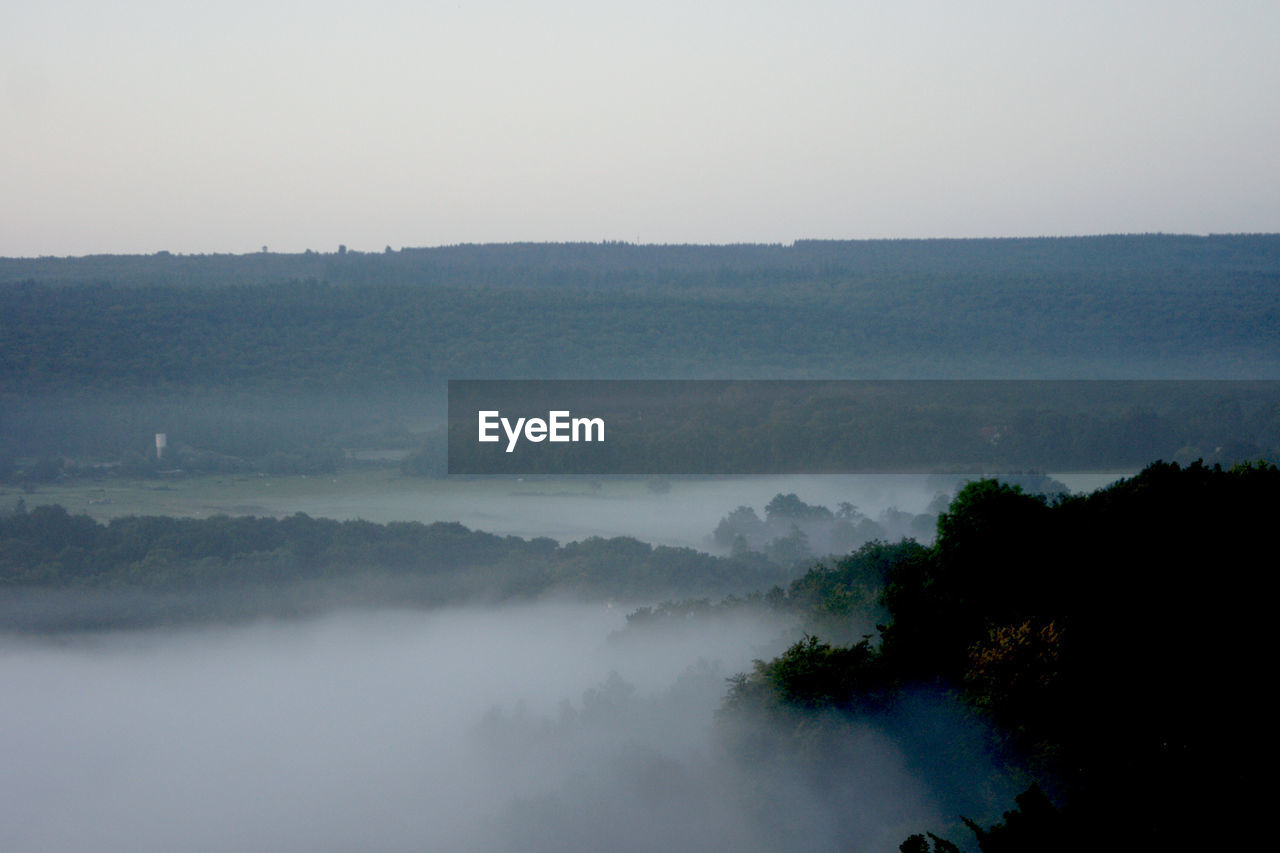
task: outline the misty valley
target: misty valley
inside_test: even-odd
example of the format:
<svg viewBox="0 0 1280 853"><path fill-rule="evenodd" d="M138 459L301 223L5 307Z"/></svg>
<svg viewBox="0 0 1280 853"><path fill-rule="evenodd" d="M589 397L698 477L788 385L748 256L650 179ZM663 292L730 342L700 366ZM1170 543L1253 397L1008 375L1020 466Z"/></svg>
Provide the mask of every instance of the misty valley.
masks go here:
<svg viewBox="0 0 1280 853"><path fill-rule="evenodd" d="M942 241L801 241L789 246L500 245L360 253L0 259L0 848L7 850L844 850L928 853L1233 847L1256 835L1268 792L1255 782L1268 730L1270 532L1280 505L1279 242L1275 236L1145 237ZM799 451L814 468L768 476L450 476L445 451L445 380L452 378L788 379L804 387L792 399L751 409L727 396L693 426L749 449ZM995 398L974 405L972 384L950 381L854 408L804 382L863 378L1073 381L995 385ZM853 453L881 473L830 474Z"/></svg>
<svg viewBox="0 0 1280 853"><path fill-rule="evenodd" d="M7 590L3 621L24 634L7 638L0 677L9 688L3 751L17 769L6 823L12 848L167 849L195 836L211 849L269 846L398 849L604 849L618 845L702 849L822 846L844 836L837 791L808 793L807 763L773 769L766 779L728 745L717 718L730 677L780 652L801 633L780 586L812 552L788 553L785 565L774 542L733 558L623 538L557 543L495 536L449 524L334 522L303 517L182 519L125 517L103 524L47 505L7 510L0 522L0 543L38 568ZM988 811L991 799L925 789L913 776L906 748L883 721L861 732L839 796L856 792L874 818L856 827L857 836L885 847L905 821L946 823L951 801ZM889 477L675 483L666 489L623 489L630 502L569 490L570 499L594 500L621 525L641 507L688 512L690 501L748 497L786 486L856 498L866 508L894 501L878 518L906 526L917 517L896 504L924 503L937 482ZM753 540L771 523L784 533L803 525L817 540L836 518L828 508L779 492L761 505ZM985 744L954 701L941 696L914 700L938 725ZM873 630L870 609L840 618L842 635ZM109 815L135 812L144 802L169 818L102 822ZM731 512L697 538L709 548L733 526ZM775 795L790 802L786 820L757 819ZM79 781L60 803L38 796L70 776ZM1007 798L1015 794L994 765L984 770ZM17 582L20 565L10 558L3 574ZM444 564L464 570L438 583ZM874 784L864 775L867 761L878 767ZM688 598L714 589L723 598ZM75 568L67 544L83 553ZM69 809L80 821L55 819ZM664 592L687 597L658 602Z"/></svg>
<svg viewBox="0 0 1280 853"><path fill-rule="evenodd" d="M1243 778L1249 726L1224 731L1265 707L1249 674L1263 642L1262 599L1246 574L1209 581L1169 566L1246 566L1256 553L1245 539L1222 539L1221 530L1263 530L1280 494L1280 471L1268 465L1212 468L1161 463L1097 491L1039 493L992 479L970 480L913 513L895 509L872 521L846 502L834 511L789 493L726 513L705 541L730 540L728 554L600 536L571 542L492 535L450 523L333 521L305 516L184 518L125 516L103 524L55 505L11 508L0 520L0 567L5 577L3 654L6 847L168 850L196 837L205 849L374 846L378 849L894 849L901 844L1068 844L1102 831L1183 832L1173 809L1210 808L1240 791L1203 789L1198 778ZM874 536L843 555L819 558L804 543L838 544L861 527ZM1215 645L1187 642L1187 627L1215 620ZM937 536L885 541L932 522Z"/></svg>

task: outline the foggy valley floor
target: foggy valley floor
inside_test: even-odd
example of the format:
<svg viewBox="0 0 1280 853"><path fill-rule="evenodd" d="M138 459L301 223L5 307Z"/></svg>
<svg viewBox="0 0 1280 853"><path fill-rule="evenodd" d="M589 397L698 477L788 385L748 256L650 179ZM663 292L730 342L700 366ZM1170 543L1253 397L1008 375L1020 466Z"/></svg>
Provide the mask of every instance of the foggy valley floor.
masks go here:
<svg viewBox="0 0 1280 853"><path fill-rule="evenodd" d="M723 617L673 629L622 632L623 613L603 605L542 604L484 609L343 611L320 618L238 626L79 635L68 639L0 638L0 756L0 847L9 850L376 850L815 849L848 833L848 814L810 785L803 766L791 778L759 777L717 747L713 718L730 675L778 652L792 639L782 621L758 616ZM856 748L862 762L846 769L844 784L861 791L857 810L868 849L892 850L914 827L950 824L959 804L917 779L900 744L868 725ZM938 724L959 725L959 714L933 708Z"/></svg>

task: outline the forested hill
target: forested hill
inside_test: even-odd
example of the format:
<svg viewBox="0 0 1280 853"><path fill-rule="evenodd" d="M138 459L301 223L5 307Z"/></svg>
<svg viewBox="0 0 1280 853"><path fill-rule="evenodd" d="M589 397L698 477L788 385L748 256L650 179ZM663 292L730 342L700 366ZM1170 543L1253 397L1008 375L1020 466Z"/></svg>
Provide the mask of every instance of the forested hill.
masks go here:
<svg viewBox="0 0 1280 853"><path fill-rule="evenodd" d="M792 246L635 246L624 244L530 244L331 254L214 256L108 256L70 259L0 260L0 390L22 392L257 390L273 392L424 388L449 378L957 378L1272 378L1280 376L1280 235L1205 238L1154 236L997 240L799 242Z"/></svg>

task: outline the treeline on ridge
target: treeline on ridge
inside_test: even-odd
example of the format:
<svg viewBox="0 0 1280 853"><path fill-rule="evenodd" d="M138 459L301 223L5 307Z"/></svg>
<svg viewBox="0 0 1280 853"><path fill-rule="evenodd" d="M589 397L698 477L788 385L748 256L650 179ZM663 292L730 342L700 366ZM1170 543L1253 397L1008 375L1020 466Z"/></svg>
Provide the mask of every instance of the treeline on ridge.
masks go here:
<svg viewBox="0 0 1280 853"><path fill-rule="evenodd" d="M1175 268L1273 270L1280 257L1280 239L1273 235L1185 235L1145 234L1058 238L850 240L797 240L792 244L640 245L623 242L473 244L365 252L339 247L335 252L208 254L103 255L76 257L0 258L0 283L31 281L61 285L100 284L174 284L189 287L315 279L345 284L400 283L410 280L469 285L485 274L502 273L488 285L531 284L621 286L643 280L646 287L693 281L710 273L759 275L901 270L917 273L997 273L1026 268L1116 270Z"/></svg>
<svg viewBox="0 0 1280 853"><path fill-rule="evenodd" d="M782 247L495 246L333 256L321 264L308 256L120 257L0 260L0 386L11 392L87 391L171 391L233 387L277 392L327 392L381 386L416 387L450 378L961 376L1271 376L1280 364L1279 237L1270 236L1197 238L1138 236L1057 240L811 242ZM183 285L187 267L200 272L200 288ZM344 274L346 267L370 269L368 275Z"/></svg>

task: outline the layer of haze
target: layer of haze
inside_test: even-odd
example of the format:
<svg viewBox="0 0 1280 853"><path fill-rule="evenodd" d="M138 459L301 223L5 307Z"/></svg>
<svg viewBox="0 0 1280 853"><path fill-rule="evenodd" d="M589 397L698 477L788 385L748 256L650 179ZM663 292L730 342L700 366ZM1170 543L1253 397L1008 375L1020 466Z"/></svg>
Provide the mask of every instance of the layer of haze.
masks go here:
<svg viewBox="0 0 1280 853"><path fill-rule="evenodd" d="M607 483L596 493L588 480L513 481L495 480L469 488L467 483L453 489L409 489L398 491L382 487L298 498L290 495L276 505L268 495L256 499L264 510L284 514L300 511L312 516L385 522L408 520L424 522L457 521L472 529L527 538L547 536L566 543L591 537L631 536L652 544L720 551L711 537L721 519L741 504L752 507L762 519L767 505L777 494L795 494L803 501L836 511L842 501L854 504L862 515L875 519L890 508L915 514L924 513L939 492L954 493L957 481L953 478L933 478L923 475L814 476L810 475L669 481L670 492L655 494L637 483ZM1110 483L1116 476L1100 475L1086 482Z"/></svg>
<svg viewBox="0 0 1280 853"><path fill-rule="evenodd" d="M807 786L804 766L765 774L716 750L712 716L726 690L725 677L775 653L787 642L779 624L741 616L672 629L622 633L623 614L602 605L541 605L489 610L347 612L312 621L36 640L0 637L0 756L0 847L6 850L164 851L169 850L832 850L835 838L859 840L859 849L892 850L907 835L983 805L938 785L929 754L913 756L886 731L867 724L843 741L842 763L820 791ZM950 741L964 733L958 718L936 705L918 707L910 728ZM968 765L960 770L971 779L982 770Z"/></svg>
<svg viewBox="0 0 1280 853"><path fill-rule="evenodd" d="M174 252L324 251L496 241L787 242L799 237L1005 236L1078 233L1280 231L1280 112L1273 108L1280 82L1280 6L1270 0L1074 3L728 3L451 2L287 3L54 0L4 4L0 29L0 256Z"/></svg>

